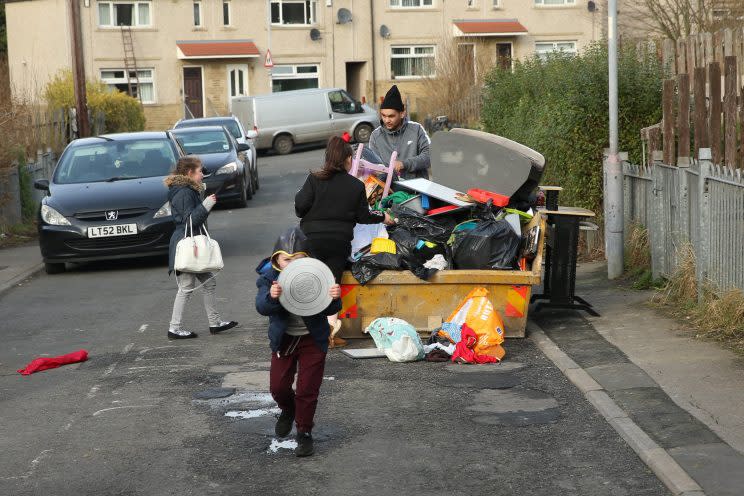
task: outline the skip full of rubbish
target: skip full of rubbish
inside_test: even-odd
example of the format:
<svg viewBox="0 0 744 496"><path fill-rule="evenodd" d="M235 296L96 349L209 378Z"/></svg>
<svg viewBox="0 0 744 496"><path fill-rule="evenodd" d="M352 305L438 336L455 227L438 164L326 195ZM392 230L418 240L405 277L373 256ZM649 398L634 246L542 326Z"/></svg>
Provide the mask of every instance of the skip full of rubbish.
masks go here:
<svg viewBox="0 0 744 496"><path fill-rule="evenodd" d="M525 270L536 254L539 225L524 233L522 227L532 219L537 202L537 187L545 165L544 156L520 144L492 134L466 129L454 129L449 132L433 134L430 153L432 166L440 182L422 178L400 180L393 168L394 157L387 166L376 155L361 144L357 146L351 173L365 182L370 208L388 212L394 219L395 226L356 226L352 244L351 271L356 280L364 286L385 270L409 270L424 281L440 270Z"/></svg>

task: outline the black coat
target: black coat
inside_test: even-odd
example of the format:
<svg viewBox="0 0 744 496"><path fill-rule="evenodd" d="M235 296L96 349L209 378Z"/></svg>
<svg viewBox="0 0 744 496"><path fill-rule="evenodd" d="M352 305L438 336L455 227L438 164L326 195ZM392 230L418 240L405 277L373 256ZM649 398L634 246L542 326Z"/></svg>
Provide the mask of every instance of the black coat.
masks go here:
<svg viewBox="0 0 744 496"><path fill-rule="evenodd" d="M196 182L186 176L180 175L171 175L166 178L165 183L169 188L168 197L171 207L173 220L176 226L170 240L169 249L169 273L173 271L177 243L184 238L186 228L190 215L194 231L198 233L201 227L205 223L209 213L202 203L199 186Z"/></svg>
<svg viewBox="0 0 744 496"><path fill-rule="evenodd" d="M290 314L280 303L278 299L272 298L270 294L272 283L278 279L279 272L270 265L268 258L260 263L256 270L259 275L256 283L258 290L256 297L256 309L260 315L269 316L269 324L268 335L272 352L279 352L284 334L287 328ZM301 317L310 334L317 345L323 352L327 352L330 329L327 316L337 314L341 309L341 299L334 299L326 309L319 314L307 317Z"/></svg>
<svg viewBox="0 0 744 496"><path fill-rule="evenodd" d="M374 224L383 222L384 214L370 212L366 197L364 185L361 181L345 172L338 172L328 179L319 179L311 173L295 197L295 207L296 215L302 219L300 225L302 230L308 238L328 238L339 239L350 242L353 238L353 232L355 224Z"/></svg>

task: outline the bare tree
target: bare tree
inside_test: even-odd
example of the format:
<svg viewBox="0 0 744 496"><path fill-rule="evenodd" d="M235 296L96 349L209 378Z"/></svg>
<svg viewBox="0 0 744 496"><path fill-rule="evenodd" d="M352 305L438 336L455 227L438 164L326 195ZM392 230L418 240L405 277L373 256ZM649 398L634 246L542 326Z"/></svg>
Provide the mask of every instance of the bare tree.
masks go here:
<svg viewBox="0 0 744 496"><path fill-rule="evenodd" d="M645 37L649 35L672 39L676 39L702 32L712 32L725 28L741 27L744 17L744 0L624 0L621 4L619 16L622 31L631 37Z"/></svg>
<svg viewBox="0 0 744 496"><path fill-rule="evenodd" d="M479 118L480 98L484 77L494 63L493 57L487 55L496 51L491 47L479 46L475 43L454 38L446 38L437 44L436 56L431 76L424 77L422 83L423 94L418 103L419 112L432 116L447 115L451 121L463 124L476 122ZM498 63L510 66L512 60L498 59Z"/></svg>

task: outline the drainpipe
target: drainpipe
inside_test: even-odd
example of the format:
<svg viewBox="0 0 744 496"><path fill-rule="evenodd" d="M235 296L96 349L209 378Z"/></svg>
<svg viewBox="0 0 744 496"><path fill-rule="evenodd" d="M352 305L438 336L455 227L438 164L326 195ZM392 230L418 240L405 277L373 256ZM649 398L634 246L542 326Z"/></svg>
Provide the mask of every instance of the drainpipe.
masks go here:
<svg viewBox="0 0 744 496"><path fill-rule="evenodd" d="M375 45L374 10L374 0L370 0L370 12L371 54L372 76L372 95L373 109L377 102L376 79L376 68Z"/></svg>

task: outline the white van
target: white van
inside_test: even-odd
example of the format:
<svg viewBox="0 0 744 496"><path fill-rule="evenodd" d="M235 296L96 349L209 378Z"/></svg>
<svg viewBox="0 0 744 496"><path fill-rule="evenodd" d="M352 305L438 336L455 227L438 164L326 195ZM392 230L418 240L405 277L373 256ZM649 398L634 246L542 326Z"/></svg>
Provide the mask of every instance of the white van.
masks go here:
<svg viewBox="0 0 744 496"><path fill-rule="evenodd" d="M373 129L379 124L379 117L374 109L353 99L346 91L340 88L329 89L308 89L280 92L264 95L234 97L232 101L232 113L239 118L246 129L254 129L259 134L254 141L257 149L273 149L280 154L288 154L296 144L326 141L331 135L340 135L346 131L358 142L367 142Z"/></svg>

